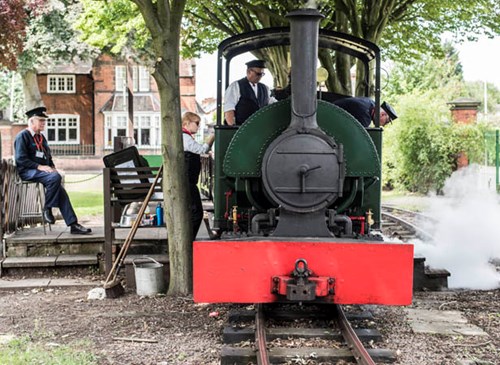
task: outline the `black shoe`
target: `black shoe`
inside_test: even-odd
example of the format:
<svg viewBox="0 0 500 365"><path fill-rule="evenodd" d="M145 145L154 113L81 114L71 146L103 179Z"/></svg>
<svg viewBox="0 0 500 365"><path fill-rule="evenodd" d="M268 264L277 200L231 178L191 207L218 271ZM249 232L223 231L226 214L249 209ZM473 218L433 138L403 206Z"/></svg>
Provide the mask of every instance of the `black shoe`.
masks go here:
<svg viewBox="0 0 500 365"><path fill-rule="evenodd" d="M86 228L81 225L77 223L75 223L71 225L70 232L72 234L89 234L93 231L89 228Z"/></svg>
<svg viewBox="0 0 500 365"><path fill-rule="evenodd" d="M43 210L43 219L44 219L46 223L50 224L54 224L55 223L55 219L52 213L51 208L47 208Z"/></svg>

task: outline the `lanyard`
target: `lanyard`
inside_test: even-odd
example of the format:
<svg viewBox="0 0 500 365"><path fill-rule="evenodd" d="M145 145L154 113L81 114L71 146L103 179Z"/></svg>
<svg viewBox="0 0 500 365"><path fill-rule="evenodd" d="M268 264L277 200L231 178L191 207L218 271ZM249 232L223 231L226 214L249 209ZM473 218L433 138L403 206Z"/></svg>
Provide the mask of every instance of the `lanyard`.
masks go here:
<svg viewBox="0 0 500 365"><path fill-rule="evenodd" d="M42 135L38 134L35 134L33 137L38 151L45 151L43 144L43 139Z"/></svg>

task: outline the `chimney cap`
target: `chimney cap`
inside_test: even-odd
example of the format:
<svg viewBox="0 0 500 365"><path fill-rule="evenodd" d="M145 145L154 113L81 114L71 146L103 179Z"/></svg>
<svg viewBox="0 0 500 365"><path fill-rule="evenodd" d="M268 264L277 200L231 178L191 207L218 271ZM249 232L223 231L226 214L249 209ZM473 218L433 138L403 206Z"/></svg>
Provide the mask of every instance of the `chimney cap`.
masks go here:
<svg viewBox="0 0 500 365"><path fill-rule="evenodd" d="M459 109L461 110L465 109L470 110L474 110L478 109L479 105L481 105L481 102L477 100L470 98L462 97L464 98L459 98L449 102L447 102L447 105L450 105L450 110L455 110Z"/></svg>

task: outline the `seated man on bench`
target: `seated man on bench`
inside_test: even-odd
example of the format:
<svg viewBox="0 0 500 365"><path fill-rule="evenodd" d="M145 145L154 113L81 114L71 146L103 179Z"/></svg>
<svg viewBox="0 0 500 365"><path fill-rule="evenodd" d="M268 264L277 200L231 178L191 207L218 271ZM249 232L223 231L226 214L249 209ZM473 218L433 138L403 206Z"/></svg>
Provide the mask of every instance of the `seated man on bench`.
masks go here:
<svg viewBox="0 0 500 365"><path fill-rule="evenodd" d="M40 182L45 188L45 207L43 211L43 219L50 224L55 224L55 219L52 213L52 208L58 206L67 226L69 226L71 234L90 234L92 229L86 228L79 224L67 193L61 183L63 179L56 169L52 159L51 152L45 137L41 132L45 129L46 121L49 117L46 113L46 107L39 107L26 112L29 119L28 128L22 131L17 135L14 143L16 166L19 175L23 181L27 181Z"/></svg>

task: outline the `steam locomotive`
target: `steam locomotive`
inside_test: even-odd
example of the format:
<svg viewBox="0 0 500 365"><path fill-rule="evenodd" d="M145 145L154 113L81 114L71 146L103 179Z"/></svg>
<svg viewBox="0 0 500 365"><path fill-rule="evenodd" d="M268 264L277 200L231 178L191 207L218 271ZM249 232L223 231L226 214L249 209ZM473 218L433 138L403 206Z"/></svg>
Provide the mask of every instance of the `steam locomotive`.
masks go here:
<svg viewBox="0 0 500 365"><path fill-rule="evenodd" d="M194 277L193 285L194 301L202 302L262 303L279 301L328 302L339 304L367 304L408 305L412 299L413 245L384 242L377 231L380 227L382 129L378 125L380 98L380 50L373 43L341 33L319 30L321 15L316 9L303 9L289 13L290 28L273 28L242 34L223 41L219 46L218 83L218 109L215 144L214 189L214 227L218 232L218 240L195 241L193 249ZM260 109L239 127L222 125L222 62L226 60L225 78L227 86L231 59L240 54L265 47L290 45L292 90L291 97ZM370 67L375 70L376 127L366 129L348 113L326 100L318 100L316 68L319 47L360 59L365 67L366 85L370 84ZM322 93L322 99L334 99L336 94Z"/></svg>

